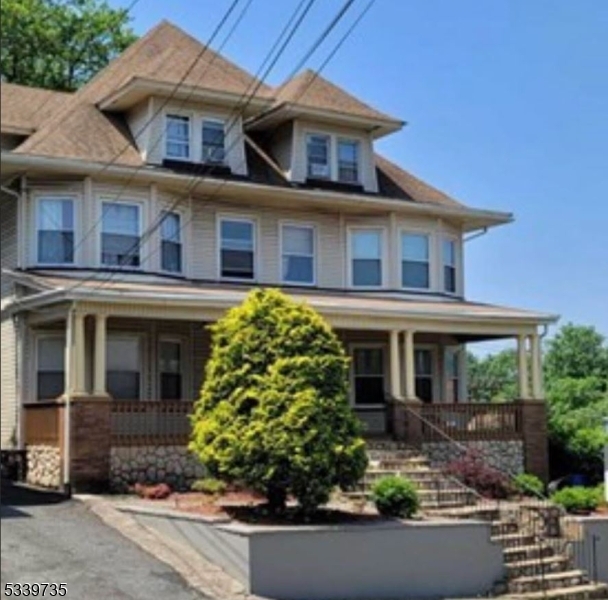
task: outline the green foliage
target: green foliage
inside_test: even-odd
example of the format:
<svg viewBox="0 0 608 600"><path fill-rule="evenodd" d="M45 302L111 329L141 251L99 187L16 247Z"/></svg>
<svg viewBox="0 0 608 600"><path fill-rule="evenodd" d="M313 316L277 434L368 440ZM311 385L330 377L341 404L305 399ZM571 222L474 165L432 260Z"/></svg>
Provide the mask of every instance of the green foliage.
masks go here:
<svg viewBox="0 0 608 600"><path fill-rule="evenodd" d="M493 355L488 355L482 358L478 357L471 353L467 354L468 367L467 367L469 395L475 401L495 402L510 401L516 397L517 393L516 385L517 379L517 363L515 351L508 349Z"/></svg>
<svg viewBox="0 0 608 600"><path fill-rule="evenodd" d="M224 481L210 477L195 480L191 486L191 491L200 492L211 495L218 495L222 494L226 491L227 487L226 483Z"/></svg>
<svg viewBox="0 0 608 600"><path fill-rule="evenodd" d="M2 0L0 7L1 36L0 65L3 80L26 85L66 91L75 90L86 82L137 38L128 25L130 19L126 10L112 8L103 0Z"/></svg>
<svg viewBox="0 0 608 600"><path fill-rule="evenodd" d="M387 476L378 480L373 487L372 496L377 509L380 514L387 517L411 518L416 513L419 507L419 500L416 488L412 482L406 478L395 476Z"/></svg>
<svg viewBox="0 0 608 600"><path fill-rule="evenodd" d="M279 510L284 507L287 495L295 496L304 512L309 512L328 500L331 491L336 485L346 489L353 486L364 474L367 462L360 424L347 402L348 360L339 341L327 323L310 307L295 302L277 290L257 290L250 293L242 305L232 309L212 327L212 349L200 398L194 407L190 448L198 455L211 474L227 482L238 481L267 496L271 508Z"/></svg>
<svg viewBox="0 0 608 600"><path fill-rule="evenodd" d="M516 491L523 496L538 497L542 497L544 493L544 484L538 477L532 474L522 473L517 475L513 479L513 485Z"/></svg>
<svg viewBox="0 0 608 600"><path fill-rule="evenodd" d="M602 498L599 486L594 488L580 487L566 487L554 493L551 498L556 504L560 505L568 512L593 512L600 505Z"/></svg>

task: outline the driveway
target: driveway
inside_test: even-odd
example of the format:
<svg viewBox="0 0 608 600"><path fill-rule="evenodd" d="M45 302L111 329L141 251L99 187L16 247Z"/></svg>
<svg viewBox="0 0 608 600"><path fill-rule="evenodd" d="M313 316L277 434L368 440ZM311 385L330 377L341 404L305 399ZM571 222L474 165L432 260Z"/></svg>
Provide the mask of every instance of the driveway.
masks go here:
<svg viewBox="0 0 608 600"><path fill-rule="evenodd" d="M114 530L105 525L80 502L73 500L65 500L55 493L33 491L3 481L0 507L1 529L0 543L1 551L1 577L3 596L5 583L66 583L68 592L65 598L96 600L149 600L157 598L177 600L199 600L208 598L189 587L183 579L166 565L152 557Z"/></svg>

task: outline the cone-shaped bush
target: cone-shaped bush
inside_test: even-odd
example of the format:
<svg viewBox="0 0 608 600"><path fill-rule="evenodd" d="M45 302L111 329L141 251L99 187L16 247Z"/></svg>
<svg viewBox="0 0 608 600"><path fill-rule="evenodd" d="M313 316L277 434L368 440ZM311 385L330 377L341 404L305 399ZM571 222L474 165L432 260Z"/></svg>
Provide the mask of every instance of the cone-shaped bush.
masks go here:
<svg viewBox="0 0 608 600"><path fill-rule="evenodd" d="M327 323L309 306L295 302L277 290L256 290L249 295L241 306L232 309L212 327L212 347L200 400L195 405L192 417L192 434L190 449L196 453L212 475L228 482L240 482L266 495L272 508L278 510L284 507L287 496L294 495L303 510L309 512L326 501L335 485L347 490L363 476L367 462L360 424L348 405L348 360L339 341Z"/></svg>

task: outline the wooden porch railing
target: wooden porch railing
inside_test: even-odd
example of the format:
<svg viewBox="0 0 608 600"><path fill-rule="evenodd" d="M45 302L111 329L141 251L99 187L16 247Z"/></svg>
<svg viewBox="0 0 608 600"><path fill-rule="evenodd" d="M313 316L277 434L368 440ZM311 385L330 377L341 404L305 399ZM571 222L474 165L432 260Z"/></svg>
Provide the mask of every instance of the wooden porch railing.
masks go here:
<svg viewBox="0 0 608 600"><path fill-rule="evenodd" d="M63 431L63 420L65 407L63 403L54 402L39 402L24 405L24 427L23 431L26 445L46 445L58 447L62 447Z"/></svg>
<svg viewBox="0 0 608 600"><path fill-rule="evenodd" d="M488 403L464 403L462 404L424 404L420 406L419 411L421 421L423 441L441 441L442 437L440 430L455 440L500 440L519 439L523 437L521 404L517 403L492 404Z"/></svg>
<svg viewBox="0 0 608 600"><path fill-rule="evenodd" d="M111 404L111 445L116 446L173 445L186 445L188 441L190 432L190 423L188 417L192 410L193 402L189 400L165 401L135 401L113 400Z"/></svg>

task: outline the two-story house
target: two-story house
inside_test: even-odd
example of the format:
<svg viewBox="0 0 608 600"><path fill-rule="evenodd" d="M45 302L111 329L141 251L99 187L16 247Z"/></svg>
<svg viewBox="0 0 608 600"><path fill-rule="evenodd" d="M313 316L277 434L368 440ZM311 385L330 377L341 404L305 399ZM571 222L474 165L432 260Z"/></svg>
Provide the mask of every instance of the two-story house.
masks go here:
<svg viewBox="0 0 608 600"><path fill-rule="evenodd" d="M206 327L257 286L279 287L318 310L336 330L352 360L350 402L371 435L397 435L413 443L430 442L436 426L462 440L521 442L518 468L547 474L539 329L556 319L550 315L465 300L464 252L467 235L511 222L511 214L466 207L374 152L376 139L400 131L404 122L376 110L310 70L272 89L210 49L200 56L202 44L165 21L141 38L76 93L66 94L2 83L2 448L48 448L58 466L52 478L103 480L115 448L122 445L185 444L184 417L201 387L211 339ZM519 362L519 402L509 405L481 405L468 395L464 353L467 342L504 338L517 339ZM394 401L411 412L399 420Z"/></svg>

